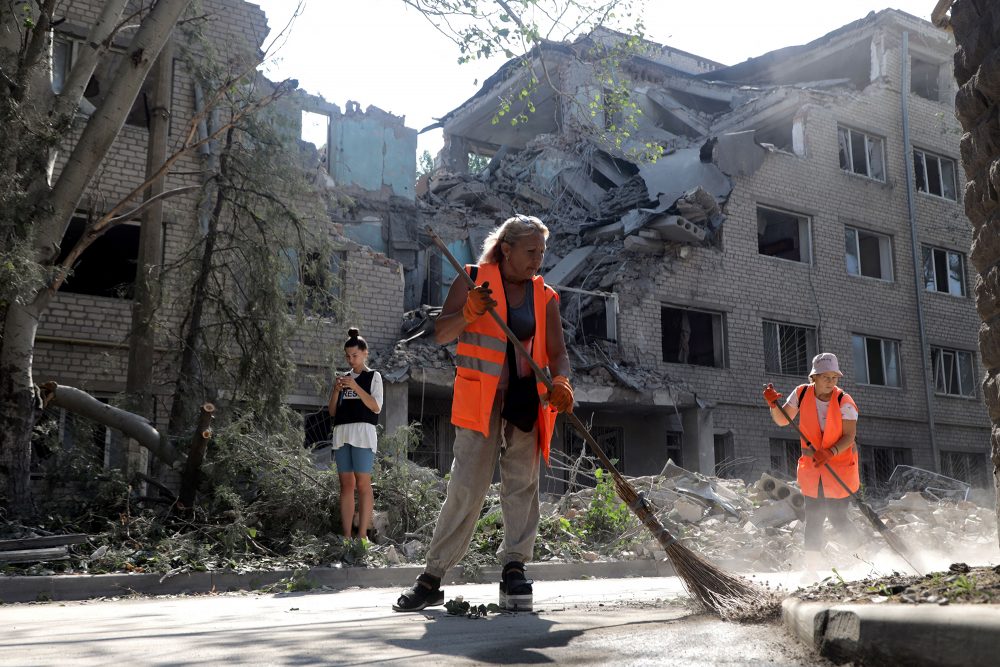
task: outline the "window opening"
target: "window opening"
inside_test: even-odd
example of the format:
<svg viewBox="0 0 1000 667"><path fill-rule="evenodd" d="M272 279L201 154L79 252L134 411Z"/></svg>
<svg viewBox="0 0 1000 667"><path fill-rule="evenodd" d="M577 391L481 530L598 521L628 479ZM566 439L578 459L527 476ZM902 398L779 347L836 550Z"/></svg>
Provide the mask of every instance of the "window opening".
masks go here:
<svg viewBox="0 0 1000 667"><path fill-rule="evenodd" d="M662 355L665 362L717 367L724 367L723 332L723 319L721 314L673 307L662 307L661 312L662 342Z"/></svg>
<svg viewBox="0 0 1000 667"><path fill-rule="evenodd" d="M888 236L853 228L847 226L845 236L845 251L847 270L849 274L874 278L891 282L893 278L891 256L891 244Z"/></svg>
<svg viewBox="0 0 1000 667"><path fill-rule="evenodd" d="M798 262L811 263L810 219L806 216L758 206L757 214L758 250L760 254Z"/></svg>
<svg viewBox="0 0 1000 667"><path fill-rule="evenodd" d="M855 379L860 384L866 384L893 387L901 387L899 353L898 342L854 334L852 338L852 344L855 368Z"/></svg>
<svg viewBox="0 0 1000 667"><path fill-rule="evenodd" d="M853 129L838 127L838 135L840 168L846 171L880 181L885 181L883 140Z"/></svg>

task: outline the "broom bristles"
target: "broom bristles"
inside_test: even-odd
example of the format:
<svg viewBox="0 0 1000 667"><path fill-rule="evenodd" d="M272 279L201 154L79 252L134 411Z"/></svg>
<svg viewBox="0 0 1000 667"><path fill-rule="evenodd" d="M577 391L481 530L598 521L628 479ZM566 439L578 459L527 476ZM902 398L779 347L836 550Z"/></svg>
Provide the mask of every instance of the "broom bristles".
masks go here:
<svg viewBox="0 0 1000 667"><path fill-rule="evenodd" d="M640 497L631 484L612 468L612 476L619 496L664 546L668 558L685 589L704 608L719 615L723 620L745 622L769 620L777 615L780 607L780 598L774 593L737 576L727 573L677 541L662 525L660 521L644 502L637 503Z"/></svg>

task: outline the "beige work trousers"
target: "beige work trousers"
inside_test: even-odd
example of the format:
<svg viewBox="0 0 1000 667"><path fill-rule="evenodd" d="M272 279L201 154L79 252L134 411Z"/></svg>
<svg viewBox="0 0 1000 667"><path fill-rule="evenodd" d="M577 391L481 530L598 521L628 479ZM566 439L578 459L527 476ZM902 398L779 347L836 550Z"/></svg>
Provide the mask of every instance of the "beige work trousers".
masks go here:
<svg viewBox="0 0 1000 667"><path fill-rule="evenodd" d="M500 495L505 538L498 554L500 565L514 561L527 562L531 560L539 522L539 455L536 442L536 427L529 433L522 431L501 418L501 399L499 391L491 416L488 438L477 431L458 427L454 448L454 456L446 498L440 513L427 554L426 572L440 578L464 556L467 551L499 459L501 480Z"/></svg>

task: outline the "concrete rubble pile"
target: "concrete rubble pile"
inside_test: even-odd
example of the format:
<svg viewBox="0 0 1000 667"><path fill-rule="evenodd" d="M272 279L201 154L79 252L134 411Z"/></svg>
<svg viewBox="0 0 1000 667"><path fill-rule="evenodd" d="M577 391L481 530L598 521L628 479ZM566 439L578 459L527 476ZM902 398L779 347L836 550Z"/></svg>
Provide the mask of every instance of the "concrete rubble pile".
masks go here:
<svg viewBox="0 0 1000 667"><path fill-rule="evenodd" d="M683 469L669 461L660 475L630 478L630 482L656 509L661 522L691 549L723 568L745 572L787 571L801 568L803 560L804 500L795 483L781 480L766 474L748 486L742 480L709 477ZM913 491L876 508L883 521L915 551L945 544L951 552L995 546L997 527L993 510L968 501L947 499L929 500L919 492ZM832 566L846 567L870 561L892 552L852 503L850 515L858 533L840 543L827 532L828 541L825 550ZM584 489L543 504L543 513L574 517L587 510L594 489ZM640 527L634 533L642 542L633 552L604 555L613 558L665 558L661 546Z"/></svg>

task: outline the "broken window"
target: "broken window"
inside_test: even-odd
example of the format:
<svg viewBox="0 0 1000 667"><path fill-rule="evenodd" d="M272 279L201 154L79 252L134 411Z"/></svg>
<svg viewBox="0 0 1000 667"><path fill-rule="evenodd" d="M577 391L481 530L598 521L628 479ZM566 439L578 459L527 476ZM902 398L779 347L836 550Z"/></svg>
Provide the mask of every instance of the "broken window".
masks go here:
<svg viewBox="0 0 1000 667"><path fill-rule="evenodd" d="M905 448L874 446L859 443L858 447L859 451L861 480L865 487L866 495L883 495L887 489L889 478L898 465L912 465L912 454L910 450Z"/></svg>
<svg viewBox="0 0 1000 667"><path fill-rule="evenodd" d="M445 472L450 469L452 456L448 443L453 435L450 431L450 420L444 415L423 415L418 423L420 438L408 451L408 458L421 466Z"/></svg>
<svg viewBox="0 0 1000 667"><path fill-rule="evenodd" d="M800 440L779 438L773 438L769 440L770 458L770 468L773 473L779 473L783 476L792 479L796 478L798 461L801 455L801 445Z"/></svg>
<svg viewBox="0 0 1000 667"><path fill-rule="evenodd" d="M926 290L950 294L956 296L965 296L965 278L964 255L958 252L924 245L922 249L923 253L923 269L925 286Z"/></svg>
<svg viewBox="0 0 1000 667"><path fill-rule="evenodd" d="M893 387L901 387L899 352L899 345L897 341L852 334L853 355L855 368L855 379L857 383Z"/></svg>
<svg viewBox="0 0 1000 667"><path fill-rule="evenodd" d="M680 467L684 466L683 458L682 433L668 431L666 434L666 441L665 446L667 458Z"/></svg>
<svg viewBox="0 0 1000 667"><path fill-rule="evenodd" d="M486 170L491 161L491 156L470 152L468 155L467 165L468 173L472 175L479 174Z"/></svg>
<svg viewBox="0 0 1000 667"><path fill-rule="evenodd" d="M331 251L325 254L318 252L308 252L301 256L295 248L285 248L283 252L286 264L281 279L282 288L287 296L290 311L294 312L298 308L300 296L306 314L321 317L335 317L343 297L343 287L345 279L346 251Z"/></svg>
<svg viewBox="0 0 1000 667"><path fill-rule="evenodd" d="M300 139L315 146L320 152L322 163L326 162L326 157L327 145L329 141L329 135L330 117L326 114L317 113L303 110L301 113L301 124Z"/></svg>
<svg viewBox="0 0 1000 667"><path fill-rule="evenodd" d="M580 340L582 335L582 339L598 339L610 341L618 341L617 317L618 313L618 300L616 294L597 291L584 290L562 286L555 287L562 297L560 307L565 322L572 326L573 338Z"/></svg>
<svg viewBox="0 0 1000 667"><path fill-rule="evenodd" d="M992 476L992 466L988 453L968 452L942 450L940 454L941 458L941 474L962 481L976 488L992 488L993 481Z"/></svg>
<svg viewBox="0 0 1000 667"><path fill-rule="evenodd" d="M131 299L133 294L139 246L140 228L138 224L124 223L112 227L94 241L80 256L72 268L72 272L60 288L63 292L115 298ZM77 217L72 219L62 241L60 255L56 263L62 263L85 232L87 221L83 218Z"/></svg>
<svg viewBox="0 0 1000 667"><path fill-rule="evenodd" d="M808 375L812 358L817 354L816 328L798 326L768 321L763 322L765 368L768 373L804 377Z"/></svg>
<svg viewBox="0 0 1000 667"><path fill-rule="evenodd" d="M915 149L913 153L914 165L915 186L918 191L953 201L957 201L956 173L954 160Z"/></svg>
<svg viewBox="0 0 1000 667"><path fill-rule="evenodd" d="M723 318L720 313L664 306L661 310L662 344L662 353L664 362L716 367L725 367Z"/></svg>
<svg viewBox="0 0 1000 667"><path fill-rule="evenodd" d="M590 433L607 456L620 472L625 472L624 428L620 426L613 426L593 425L590 429ZM574 457L581 451L590 454L589 449L575 428L568 422L564 424L563 439L566 453ZM578 483L589 484L578 478ZM596 462L596 466L600 467L600 462Z"/></svg>
<svg viewBox="0 0 1000 667"><path fill-rule="evenodd" d="M735 455L734 439L732 433L715 433L713 439L715 463L714 470L715 476L722 478L732 477L737 463Z"/></svg>
<svg viewBox="0 0 1000 667"><path fill-rule="evenodd" d="M932 368L933 368L936 393L948 395L974 397L975 393L974 360L972 352L932 347L931 352Z"/></svg>
<svg viewBox="0 0 1000 667"><path fill-rule="evenodd" d="M96 67L92 76L86 87L81 103L80 110L88 116L101 103L110 89L112 81L125 54L121 51L115 50L105 54ZM52 54L52 70L51 79L53 92L60 93L71 70L76 61L80 42L63 35L56 35L53 41ZM144 81L140 90L125 121L127 125L149 128L149 107L148 100L152 93L152 87L155 83L155 77L151 76ZM174 75L172 70L171 79Z"/></svg>
<svg viewBox="0 0 1000 667"><path fill-rule="evenodd" d="M839 158L841 169L856 174L880 181L885 182L883 139L850 128L838 127Z"/></svg>
<svg viewBox="0 0 1000 667"><path fill-rule="evenodd" d="M887 281L893 281L890 238L886 235L870 232L855 228L847 227L845 237L846 264L848 273L852 275L870 277Z"/></svg>
<svg viewBox="0 0 1000 667"><path fill-rule="evenodd" d="M758 206L757 211L758 250L759 254L805 263L811 263L811 250L810 219L806 216L774 209Z"/></svg>
<svg viewBox="0 0 1000 667"><path fill-rule="evenodd" d="M921 97L934 101L940 101L940 89L939 84L941 68L941 63L934 63L915 57L911 57L910 86L911 92Z"/></svg>

